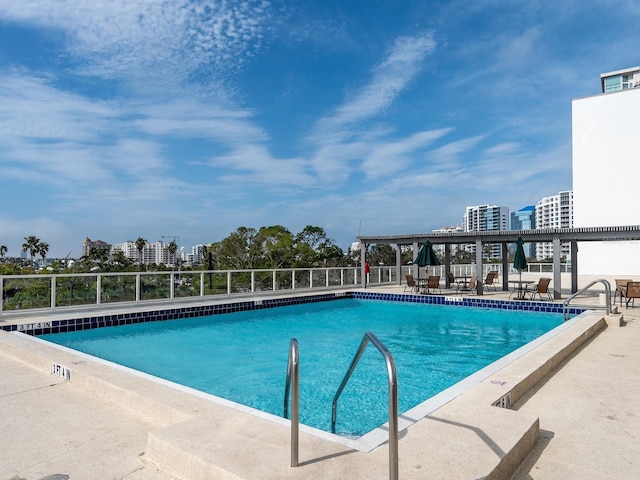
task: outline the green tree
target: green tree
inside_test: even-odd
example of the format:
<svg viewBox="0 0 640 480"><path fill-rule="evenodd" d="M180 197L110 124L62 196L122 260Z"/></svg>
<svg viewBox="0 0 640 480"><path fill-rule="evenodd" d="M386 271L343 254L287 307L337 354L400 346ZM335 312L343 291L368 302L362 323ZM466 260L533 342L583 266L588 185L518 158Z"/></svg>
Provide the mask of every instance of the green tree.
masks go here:
<svg viewBox="0 0 640 480"><path fill-rule="evenodd" d="M396 256L395 249L391 245L385 244L377 244L373 245L367 256L370 265L395 265L396 261Z"/></svg>
<svg viewBox="0 0 640 480"><path fill-rule="evenodd" d="M48 252L49 248L49 244L44 242L38 242L37 249L38 254L41 256L42 260L42 265L44 265L45 264L46 256Z"/></svg>
<svg viewBox="0 0 640 480"><path fill-rule="evenodd" d="M133 261L125 255L123 251L117 250L110 256L109 262L112 266L115 271L125 271L133 265Z"/></svg>
<svg viewBox="0 0 640 480"><path fill-rule="evenodd" d="M24 238L25 242L22 246L22 250L29 253L31 261L32 268L35 264L35 255L39 252L38 247L40 240L38 237L31 235Z"/></svg>
<svg viewBox="0 0 640 480"><path fill-rule="evenodd" d="M302 267L308 267L330 265L338 265L346 262L344 252L340 247L336 245L334 240L328 236L322 227L307 225L303 230L296 235L295 240L296 251L295 266Z"/></svg>
<svg viewBox="0 0 640 480"><path fill-rule="evenodd" d="M3 260L8 250L8 248L4 245L0 245L0 260Z"/></svg>
<svg viewBox="0 0 640 480"><path fill-rule="evenodd" d="M138 252L138 262L140 266L141 270L142 269L143 261L143 251L147 243L147 240L142 237L138 237L136 241L135 242L136 248Z"/></svg>
<svg viewBox="0 0 640 480"><path fill-rule="evenodd" d="M168 245L168 247L167 248L171 256L172 265L176 265L176 260L175 255L178 248L178 247L175 241L171 241Z"/></svg>
<svg viewBox="0 0 640 480"><path fill-rule="evenodd" d="M236 270L256 268L256 261L259 255L256 246L257 231L253 228L239 227L237 230L221 241L213 244L208 248L208 253L212 253L213 263L212 267L216 269L232 269Z"/></svg>
<svg viewBox="0 0 640 480"><path fill-rule="evenodd" d="M290 231L281 225L274 225L276 226L263 227L259 230L255 238L254 246L260 253L260 259L258 263L254 268L290 268L294 258L294 238Z"/></svg>

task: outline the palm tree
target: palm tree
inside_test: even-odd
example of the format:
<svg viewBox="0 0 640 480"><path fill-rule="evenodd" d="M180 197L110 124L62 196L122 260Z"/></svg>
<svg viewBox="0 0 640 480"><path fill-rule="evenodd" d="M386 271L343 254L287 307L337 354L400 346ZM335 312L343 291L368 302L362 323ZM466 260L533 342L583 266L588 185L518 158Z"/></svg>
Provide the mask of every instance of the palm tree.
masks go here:
<svg viewBox="0 0 640 480"><path fill-rule="evenodd" d="M35 263L35 257L38 252L38 244L40 243L40 239L33 235L28 236L24 238L25 242L22 246L22 250L30 253L31 261L32 267Z"/></svg>
<svg viewBox="0 0 640 480"><path fill-rule="evenodd" d="M175 260L175 254L178 248L177 243L176 245L175 241L173 241L168 244L168 250L171 255L172 259L172 265L176 266L175 265L176 261Z"/></svg>
<svg viewBox="0 0 640 480"><path fill-rule="evenodd" d="M147 240L141 237L137 237L139 238L135 241L135 244L139 254L138 261L139 259L139 264L142 265L143 255L143 250L147 243Z"/></svg>
<svg viewBox="0 0 640 480"><path fill-rule="evenodd" d="M38 242L37 249L38 253L42 258L42 265L44 265L45 264L46 256L48 252L49 248L49 244L44 242Z"/></svg>
<svg viewBox="0 0 640 480"><path fill-rule="evenodd" d="M8 248L4 245L0 245L0 259L3 259L6 254L8 250Z"/></svg>

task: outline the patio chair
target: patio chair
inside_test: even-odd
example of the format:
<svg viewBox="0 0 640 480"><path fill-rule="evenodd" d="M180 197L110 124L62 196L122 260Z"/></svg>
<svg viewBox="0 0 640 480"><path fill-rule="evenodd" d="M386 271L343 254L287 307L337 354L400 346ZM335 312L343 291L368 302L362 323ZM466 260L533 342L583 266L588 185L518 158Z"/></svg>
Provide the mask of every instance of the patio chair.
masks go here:
<svg viewBox="0 0 640 480"><path fill-rule="evenodd" d="M472 275L468 283L463 283L459 284L459 290L461 294L467 292L471 294L477 294L477 275Z"/></svg>
<svg viewBox="0 0 640 480"><path fill-rule="evenodd" d="M620 299L620 305L622 305L622 298L626 296L626 291L627 285L628 283L634 281L631 279L615 279L616 284L616 288L614 294L614 305L616 304L616 300L619 295Z"/></svg>
<svg viewBox="0 0 640 480"><path fill-rule="evenodd" d="M497 276L497 271L489 271L483 283L483 285L489 286L493 287L496 292L497 290L496 286Z"/></svg>
<svg viewBox="0 0 640 480"><path fill-rule="evenodd" d="M447 275L448 283L448 287L457 291L459 289L459 285L455 278L454 274L452 272L448 272Z"/></svg>
<svg viewBox="0 0 640 480"><path fill-rule="evenodd" d="M554 300L549 289L549 285L552 278L544 277L540 278L538 282L529 293L530 293L530 299L533 300L537 294L539 297L542 301L542 295L546 294L549 300Z"/></svg>
<svg viewBox="0 0 640 480"><path fill-rule="evenodd" d="M631 281L627 283L627 285L624 294L626 298L626 308L628 308L630 302L634 307L634 298L640 298L640 282L635 282Z"/></svg>
<svg viewBox="0 0 640 480"><path fill-rule="evenodd" d="M427 280L427 282L424 288L425 288L427 294L432 293L429 291L434 290L432 291L438 290L440 294L441 293L440 282L440 276L429 276Z"/></svg>
<svg viewBox="0 0 640 480"><path fill-rule="evenodd" d="M410 288L410 291L413 292L418 293L418 286L412 274L407 274L406 277L406 284L403 293L405 293L407 288Z"/></svg>

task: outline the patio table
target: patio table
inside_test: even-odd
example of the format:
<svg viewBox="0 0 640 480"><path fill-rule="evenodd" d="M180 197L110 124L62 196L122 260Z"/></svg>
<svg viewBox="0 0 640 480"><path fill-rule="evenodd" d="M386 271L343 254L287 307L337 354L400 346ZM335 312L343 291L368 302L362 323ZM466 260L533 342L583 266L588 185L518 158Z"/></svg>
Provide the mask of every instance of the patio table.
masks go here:
<svg viewBox="0 0 640 480"><path fill-rule="evenodd" d="M510 299L513 294L517 292L515 299L518 300L523 300L527 298L525 296L528 285L534 283L533 281L525 280L510 280L507 282L515 286L512 292L509 297Z"/></svg>

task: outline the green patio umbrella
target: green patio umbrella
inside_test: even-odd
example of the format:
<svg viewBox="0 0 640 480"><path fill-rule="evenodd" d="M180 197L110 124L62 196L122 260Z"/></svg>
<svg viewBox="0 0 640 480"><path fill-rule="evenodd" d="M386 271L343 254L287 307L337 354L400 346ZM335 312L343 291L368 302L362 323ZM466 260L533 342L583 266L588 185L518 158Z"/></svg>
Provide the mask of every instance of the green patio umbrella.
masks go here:
<svg viewBox="0 0 640 480"><path fill-rule="evenodd" d="M418 265L418 267L422 267L431 265L434 266L439 266L440 263L433 249L431 242L428 239L423 245L419 251L416 258L413 263ZM418 279L419 277L419 268L418 270Z"/></svg>
<svg viewBox="0 0 640 480"><path fill-rule="evenodd" d="M520 277L521 281L521 271L527 269L527 264L526 257L523 246L524 241L520 235L516 242L516 250L514 258L514 262L513 267L519 271Z"/></svg>

